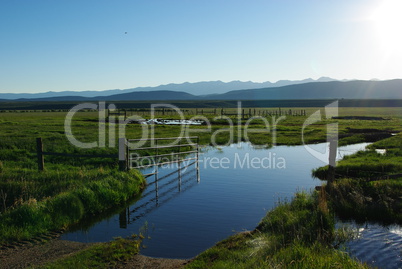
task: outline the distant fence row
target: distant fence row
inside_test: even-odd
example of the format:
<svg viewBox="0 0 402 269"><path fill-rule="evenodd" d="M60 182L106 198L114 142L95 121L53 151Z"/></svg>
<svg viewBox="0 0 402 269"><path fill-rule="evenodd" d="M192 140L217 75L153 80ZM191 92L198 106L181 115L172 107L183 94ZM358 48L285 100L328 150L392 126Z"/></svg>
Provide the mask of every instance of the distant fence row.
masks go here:
<svg viewBox="0 0 402 269"><path fill-rule="evenodd" d="M243 118L248 118L256 116L260 116L264 117L271 116L306 116L306 109L283 109L279 108L274 110L264 109L251 108L247 109L243 109L239 112L234 113L234 109L217 108L211 109L199 109L182 109L179 111L185 115L200 115L231 116L239 116ZM124 119L133 115L146 115L148 116L151 112L151 109L119 109L115 110L107 110L107 117L116 116L124 116ZM153 114L156 116L171 116L178 115L177 111L173 109L165 108L160 109L156 109L152 110Z"/></svg>

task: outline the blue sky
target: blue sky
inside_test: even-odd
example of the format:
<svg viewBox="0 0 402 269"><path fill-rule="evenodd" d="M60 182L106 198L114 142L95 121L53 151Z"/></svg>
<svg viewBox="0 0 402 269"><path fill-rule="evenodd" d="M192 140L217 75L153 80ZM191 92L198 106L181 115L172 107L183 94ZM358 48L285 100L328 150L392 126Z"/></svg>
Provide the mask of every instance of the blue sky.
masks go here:
<svg viewBox="0 0 402 269"><path fill-rule="evenodd" d="M74 91L120 89L174 83L221 80L226 82L234 80L263 82L285 79L294 80L327 76L338 79L383 79L402 78L402 40L399 33L402 22L400 16L402 5L396 0L381 1L367 0L314 1L226 0L152 0L144 1L130 0L103 1L49 0L0 0L0 92L38 92L70 90Z"/></svg>

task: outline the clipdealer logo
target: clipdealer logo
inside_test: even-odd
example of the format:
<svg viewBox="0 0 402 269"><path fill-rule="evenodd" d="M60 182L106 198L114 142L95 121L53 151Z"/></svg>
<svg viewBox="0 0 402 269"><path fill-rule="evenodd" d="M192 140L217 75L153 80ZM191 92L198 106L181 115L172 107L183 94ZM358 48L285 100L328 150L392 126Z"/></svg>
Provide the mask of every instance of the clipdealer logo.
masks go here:
<svg viewBox="0 0 402 269"><path fill-rule="evenodd" d="M77 147L86 149L98 147L108 147L112 148L116 147L116 138L126 138L126 126L133 122L141 122L146 120L139 115L108 117L106 111L115 111L117 107L113 104L106 105L105 101L97 104L93 103L85 103L74 106L67 114L64 124L66 136L70 143ZM227 128L214 129L208 118L202 115L195 115L189 121L201 120L206 124L201 128L188 128L184 125L180 125L180 131L179 138L169 143L169 145L177 145L181 138L199 134L207 132L211 133L211 146L218 146L217 139L218 135L225 132L229 133L229 138L226 145L243 142L249 142L249 133L265 132L270 134L271 139L272 137L271 145L276 146L276 135L277 124L287 117L283 116L276 117L274 114L270 122L268 118L258 116L250 117L243 125L241 102L238 102L237 113L237 127L234 123L233 118L223 115L214 117L213 120L217 119L227 122ZM213 157L204 159L200 158L200 162L205 166L213 168L221 168L225 169L234 168L245 168L282 169L286 168L286 162L284 158L276 156L274 152L268 152L267 156L261 157L251 157L248 153L243 156L237 153L234 154L234 158L230 159L226 157L221 158ZM329 153L329 147L326 148L325 152L320 152L305 142L305 136L306 128L325 119L327 120L332 118L338 116L338 100L324 107L325 115L321 115L321 110L317 110L305 120L302 127L301 136L303 145L307 152L319 160L326 164L335 165L335 157L331 163L328 157ZM88 142L83 142L76 138L73 133L73 120L77 112L86 110L98 111L98 141ZM138 124L138 128L141 128L141 139L134 143L130 142L130 148L139 148L149 141L153 142L155 137L155 126L152 124ZM167 108L175 111L182 121L186 120L184 113L177 107L170 104L151 104L150 117L152 119L156 118L156 109L161 108ZM327 143L338 142L338 123L331 123L326 125L327 135ZM258 119L263 122L264 128L255 129L250 127L253 121ZM238 135L238 142L234 138L234 132L237 128ZM240 139L244 136L244 140Z"/></svg>
<svg viewBox="0 0 402 269"><path fill-rule="evenodd" d="M317 159L323 162L328 165L335 166L335 159L329 162L330 146L332 142L337 144L338 138L338 123L333 123L327 124L326 129L327 133L327 137L326 139L329 144L326 148L324 152L317 151L308 144L306 144L304 139L305 129L309 126L315 123L322 121L323 117L320 110L318 110L307 118L303 125L302 130L302 142L304 147L307 151L309 153ZM325 119L331 119L335 117L339 116L338 107L338 101L335 101L326 106L325 107Z"/></svg>
<svg viewBox="0 0 402 269"><path fill-rule="evenodd" d="M139 115L132 115L128 117L121 116L115 117L107 117L106 111L112 111L116 110L116 106L112 103L107 106L105 102L99 102L99 104L89 103L85 103L74 106L67 114L64 123L65 133L70 143L76 147L88 149L98 147L116 147L116 137L122 138L126 138L126 128L128 124L135 122L145 122L146 120ZM177 145L181 138L185 137L189 137L203 133L211 133L211 145L216 146L220 145L218 138L219 134L228 133L229 138L225 145L229 145L235 143L239 143L243 141L249 142L249 133L268 133L272 139L271 145L276 146L276 132L278 123L286 119L286 116L281 116L271 115L271 122L267 117L255 116L249 118L243 123L241 102L238 102L236 119L223 115L213 117L212 120L217 120L224 121L225 128L214 129L209 119L202 115L196 115L187 120L188 121L202 121L205 123L203 128L186 128L186 124L180 125L180 132L177 140L172 141L167 145ZM76 138L73 132L73 119L78 112L87 110L98 111L98 141L88 142L83 142ZM150 141L153 143L155 136L155 124L139 124L141 131L141 138L135 143L130 143L130 148L138 148ZM186 117L179 107L169 104L151 104L150 119L156 119L156 110L159 108L167 108L176 112L180 120L184 122ZM263 128L252 128L253 122L259 120ZM235 133L237 130L237 142L235 139ZM116 134L116 125L118 130Z"/></svg>

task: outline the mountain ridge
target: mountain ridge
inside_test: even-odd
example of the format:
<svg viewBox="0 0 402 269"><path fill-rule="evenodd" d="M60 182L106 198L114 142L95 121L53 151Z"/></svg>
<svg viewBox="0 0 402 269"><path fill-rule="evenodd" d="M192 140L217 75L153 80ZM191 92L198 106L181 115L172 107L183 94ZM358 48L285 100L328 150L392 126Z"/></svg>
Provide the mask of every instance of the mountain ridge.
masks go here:
<svg viewBox="0 0 402 269"><path fill-rule="evenodd" d="M213 99L220 100L246 100L247 95L250 100L259 100L268 99L275 100L298 99L374 99L402 99L402 79L395 79L391 80L377 81L372 80L368 81L364 80L345 81L313 82L280 87L256 89L252 91L246 90L241 90L231 91L222 95L213 97Z"/></svg>
<svg viewBox="0 0 402 269"><path fill-rule="evenodd" d="M301 80L280 80L274 83L269 81L263 82L241 81L237 80L228 82L223 82L219 80L215 81L204 81L192 83L188 82L180 83L173 83L156 86L130 88L128 89L115 89L100 91L67 91L57 92L51 91L40 93L0 93L0 99L7 99L11 100L22 99L30 99L71 96L92 97L107 96L132 92L155 91L165 90L172 91L181 91L195 95L199 95L200 91L202 91L202 95L219 94L234 90L251 89L255 89L269 87L276 87L317 81L334 81L336 80L328 77L322 77L316 80L309 78Z"/></svg>
<svg viewBox="0 0 402 269"><path fill-rule="evenodd" d="M281 100L312 99L402 99L402 79L380 81L376 80L330 81L320 81L308 82L277 87L269 87L254 89L248 89L234 90L220 94L196 95L182 91L176 90L134 91L105 96L86 97L78 96L62 96L38 98L22 98L14 100L7 100L0 98L0 102L25 101L149 101L196 100Z"/></svg>

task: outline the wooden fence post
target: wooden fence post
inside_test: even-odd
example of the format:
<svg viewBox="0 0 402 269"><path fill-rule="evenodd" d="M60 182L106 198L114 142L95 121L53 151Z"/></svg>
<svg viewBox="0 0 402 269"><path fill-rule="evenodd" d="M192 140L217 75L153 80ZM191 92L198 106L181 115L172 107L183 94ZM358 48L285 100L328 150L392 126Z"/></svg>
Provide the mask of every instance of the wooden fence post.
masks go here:
<svg viewBox="0 0 402 269"><path fill-rule="evenodd" d="M44 169L44 162L43 147L42 138L36 138L37 146L37 153L38 169L39 171L43 171Z"/></svg>

